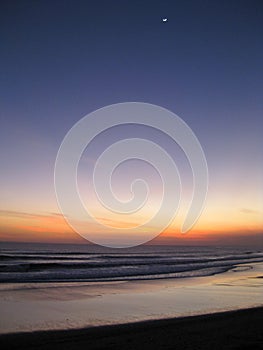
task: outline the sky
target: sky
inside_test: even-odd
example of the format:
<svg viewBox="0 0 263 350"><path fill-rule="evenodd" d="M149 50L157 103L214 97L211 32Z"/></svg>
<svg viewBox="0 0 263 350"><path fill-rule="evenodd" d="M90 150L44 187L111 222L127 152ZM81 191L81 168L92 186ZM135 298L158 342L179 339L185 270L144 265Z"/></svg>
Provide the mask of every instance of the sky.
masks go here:
<svg viewBox="0 0 263 350"><path fill-rule="evenodd" d="M192 183L190 169L179 148L158 131L136 126L129 129L120 126L99 136L84 153L79 166L78 181L85 202L101 220L118 227L131 226L145 220L146 216L156 209L161 189L160 180L152 168L135 160L125 164L117 172L114 186L120 197L127 199L127 188L133 175L142 174L151 182L152 196L147 209L131 219L109 213L98 207L90 186L91 170L95 160L106 146L130 135L154 140L167 150L178 164L183 186L181 206L175 219L155 242L162 244L263 244L263 117L262 113L263 95L263 44L263 1L85 1L73 0L29 1L0 1L0 45L1 49L0 70L0 147L0 241L19 241L87 243L66 222L58 207L54 186L54 164L59 147L68 130L88 113L111 104L126 102L143 102L158 105L170 110L184 120L197 136L207 158L209 174L209 189L205 208L198 222L187 235L182 236L179 231L192 191ZM91 223L87 230L97 231Z"/></svg>

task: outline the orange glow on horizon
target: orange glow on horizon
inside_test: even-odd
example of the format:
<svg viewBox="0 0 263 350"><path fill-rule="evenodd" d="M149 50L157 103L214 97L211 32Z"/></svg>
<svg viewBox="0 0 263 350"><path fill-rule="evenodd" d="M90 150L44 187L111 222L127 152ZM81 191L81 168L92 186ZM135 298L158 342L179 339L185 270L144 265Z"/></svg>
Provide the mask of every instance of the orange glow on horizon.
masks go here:
<svg viewBox="0 0 263 350"><path fill-rule="evenodd" d="M56 242L83 243L87 242L70 227L62 215L57 213L40 214L11 211L1 211L0 220L0 239L3 241ZM249 237L263 237L263 227L262 220L259 219L255 221L253 215L256 213L240 213L246 216L245 220L241 220L237 226L231 222L219 222L218 219L213 222L211 218L205 221L205 218L200 218L199 222L186 234L180 234L180 220L177 220L157 237L152 241L155 243L189 243L201 242L205 244L221 241L227 242L231 239L243 239L249 240ZM126 228L135 226L135 222L116 221L105 218L100 218L104 223L121 228ZM105 228L105 236L107 233L107 228ZM253 220L248 218L252 216ZM92 224L89 229L92 230Z"/></svg>

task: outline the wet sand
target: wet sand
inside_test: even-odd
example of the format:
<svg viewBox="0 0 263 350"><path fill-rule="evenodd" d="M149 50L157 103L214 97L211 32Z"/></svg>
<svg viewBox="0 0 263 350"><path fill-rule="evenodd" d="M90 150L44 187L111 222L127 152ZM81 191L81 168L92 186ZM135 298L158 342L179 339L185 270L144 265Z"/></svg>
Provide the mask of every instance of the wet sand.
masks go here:
<svg viewBox="0 0 263 350"><path fill-rule="evenodd" d="M107 283L65 283L1 284L0 289L0 349L119 349L232 349L263 349L263 263L239 265L230 271L218 275L198 278Z"/></svg>
<svg viewBox="0 0 263 350"><path fill-rule="evenodd" d="M258 263L251 265L243 265L235 268L225 273L213 276L181 279L103 283L50 283L4 284L0 285L0 334L40 331L77 329L98 326L131 323L142 321L158 320L171 318L201 315L263 306L263 275L263 263Z"/></svg>
<svg viewBox="0 0 263 350"><path fill-rule="evenodd" d="M263 278L263 263L259 263L251 265L243 265L235 268L225 273L213 276L182 279L173 279L145 281L135 281L107 283L31 283L4 284L0 285L0 334L9 333L77 329L90 327L131 323L142 321L158 320L179 317L193 316L219 312L257 307L263 306Z"/></svg>
<svg viewBox="0 0 263 350"><path fill-rule="evenodd" d="M199 316L161 320L149 321L120 325L94 327L85 329L57 331L47 331L26 333L6 334L0 336L0 343L1 349L43 349L47 350L52 349L62 349L66 350L75 349L129 349L133 350L140 349L238 349L251 349L256 350L263 349L263 308L254 308L252 309L242 310Z"/></svg>

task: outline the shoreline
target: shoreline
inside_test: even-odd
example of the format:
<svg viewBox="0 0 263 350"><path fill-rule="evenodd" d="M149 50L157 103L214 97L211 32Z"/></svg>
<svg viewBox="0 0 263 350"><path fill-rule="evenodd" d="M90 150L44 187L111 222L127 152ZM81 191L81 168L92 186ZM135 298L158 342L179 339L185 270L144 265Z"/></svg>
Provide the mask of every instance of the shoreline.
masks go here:
<svg viewBox="0 0 263 350"><path fill-rule="evenodd" d="M183 349L243 349L248 348L259 349L263 349L263 334L262 330L263 314L263 307L245 309L229 311L193 316L136 322L116 325L97 326L79 329L63 330L36 331L32 332L12 333L0 335L1 349L56 349L102 349L170 349L174 348Z"/></svg>
<svg viewBox="0 0 263 350"><path fill-rule="evenodd" d="M263 270L263 263L257 263L235 268L225 273L212 276L184 279L155 280L149 281L132 281L108 283L52 283L44 284L40 283L24 284L8 284L0 286L0 333L5 334L25 332L71 330L97 326L105 326L136 323L142 321L159 320L210 314L263 306L263 286L262 282Z"/></svg>

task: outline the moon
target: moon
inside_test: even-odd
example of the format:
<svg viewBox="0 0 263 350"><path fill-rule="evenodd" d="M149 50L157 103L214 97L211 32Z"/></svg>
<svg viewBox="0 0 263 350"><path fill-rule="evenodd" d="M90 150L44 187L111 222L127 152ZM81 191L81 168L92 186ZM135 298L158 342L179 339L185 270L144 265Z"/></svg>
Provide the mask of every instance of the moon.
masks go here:
<svg viewBox="0 0 263 350"><path fill-rule="evenodd" d="M163 18L162 20L163 22L167 22L168 19L167 18Z"/></svg>

